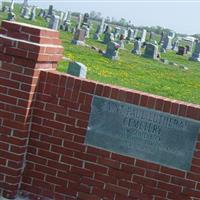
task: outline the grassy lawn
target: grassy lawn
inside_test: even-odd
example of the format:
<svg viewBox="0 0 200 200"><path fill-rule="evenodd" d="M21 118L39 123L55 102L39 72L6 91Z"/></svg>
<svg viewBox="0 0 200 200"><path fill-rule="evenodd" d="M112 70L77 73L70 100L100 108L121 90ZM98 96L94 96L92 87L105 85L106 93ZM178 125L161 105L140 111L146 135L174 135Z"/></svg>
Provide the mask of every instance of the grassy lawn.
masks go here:
<svg viewBox="0 0 200 200"><path fill-rule="evenodd" d="M88 70L87 77L89 79L111 84L139 90L171 98L193 103L200 104L200 63L188 61L188 56L182 56L176 55L174 51L170 51L165 54L161 54L161 57L167 59L172 62L188 67L188 70L181 69L179 66L167 65L160 62L134 55L130 52L134 45L130 44L125 44L126 49L119 52L120 60L116 61L109 60L90 48L78 46L71 44L72 34L61 31L61 37L65 50L63 55L72 59L72 60L80 62L86 65ZM47 26L47 23L42 18L38 18L35 22L31 22L18 16L17 21L35 24L41 26ZM87 39L86 43L100 48L104 50L106 49L106 45L102 44L101 42L90 39ZM58 66L57 70L61 72L65 72L67 68L68 64L66 61L61 61ZM0 20L5 19L7 15L0 13ZM19 13L19 6L16 6L16 13Z"/></svg>

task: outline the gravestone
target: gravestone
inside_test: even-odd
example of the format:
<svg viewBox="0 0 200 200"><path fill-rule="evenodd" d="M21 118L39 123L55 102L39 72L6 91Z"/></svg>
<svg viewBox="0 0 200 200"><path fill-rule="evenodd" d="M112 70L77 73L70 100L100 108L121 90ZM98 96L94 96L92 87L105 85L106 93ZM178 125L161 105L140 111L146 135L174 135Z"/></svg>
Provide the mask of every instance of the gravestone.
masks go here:
<svg viewBox="0 0 200 200"><path fill-rule="evenodd" d="M77 62L70 62L68 67L67 74L68 74L82 78L86 78L87 72L87 68L84 64Z"/></svg>
<svg viewBox="0 0 200 200"><path fill-rule="evenodd" d="M105 53L104 56L110 59L114 60L118 60L119 58L118 54L118 50L120 47L121 46L117 43L113 41L111 41L107 44L107 48Z"/></svg>
<svg viewBox="0 0 200 200"><path fill-rule="evenodd" d="M168 34L168 36L172 38L173 39L174 38L176 33L174 31L170 31Z"/></svg>
<svg viewBox="0 0 200 200"><path fill-rule="evenodd" d="M53 5L49 5L49 10L48 8L47 14L45 11L45 16L44 17L46 21L50 22L52 19L52 18L55 14L53 9ZM56 16L57 16L57 15L56 14Z"/></svg>
<svg viewBox="0 0 200 200"><path fill-rule="evenodd" d="M10 5L9 8L9 12L13 12L14 10L14 4L15 4L14 0L12 0Z"/></svg>
<svg viewBox="0 0 200 200"><path fill-rule="evenodd" d="M174 115L139 106L105 98L104 97L94 96L92 101L91 110L89 121L86 134L85 144L91 146L103 149L112 152L159 164L159 165L181 170L187 171L191 170L193 154L194 154L200 126L199 121L192 120L187 118Z"/></svg>
<svg viewBox="0 0 200 200"><path fill-rule="evenodd" d="M86 31L83 29L76 29L76 31L74 35L74 37L72 41L73 44L80 45L85 45L85 41Z"/></svg>
<svg viewBox="0 0 200 200"><path fill-rule="evenodd" d="M40 9L38 15L38 17L42 17L43 15L43 9Z"/></svg>
<svg viewBox="0 0 200 200"><path fill-rule="evenodd" d="M119 44L121 49L124 49L125 45L125 36L122 34L121 33L118 43Z"/></svg>
<svg viewBox="0 0 200 200"><path fill-rule="evenodd" d="M134 32L133 37L134 39L137 38L138 33L138 29L135 29Z"/></svg>
<svg viewBox="0 0 200 200"><path fill-rule="evenodd" d="M32 11L31 7L28 7L28 6L24 8L24 12L22 13L22 17L26 19L30 19L31 13L32 12L31 9Z"/></svg>
<svg viewBox="0 0 200 200"><path fill-rule="evenodd" d="M106 32L104 35L103 43L106 44L107 44L111 41L114 41L114 37L113 33Z"/></svg>
<svg viewBox="0 0 200 200"><path fill-rule="evenodd" d="M132 53L137 55L141 55L141 50L142 42L140 40L136 40L134 43L134 47L132 51Z"/></svg>
<svg viewBox="0 0 200 200"><path fill-rule="evenodd" d="M78 21L77 28L78 30L81 26L82 18L82 15L79 13L78 17Z"/></svg>
<svg viewBox="0 0 200 200"><path fill-rule="evenodd" d="M101 33L105 30L104 29L105 18L102 18L100 26L100 30L99 33Z"/></svg>
<svg viewBox="0 0 200 200"><path fill-rule="evenodd" d="M186 54L191 53L192 49L192 47L193 46L189 45L184 46L186 47Z"/></svg>
<svg viewBox="0 0 200 200"><path fill-rule="evenodd" d="M53 14L53 5L49 5L49 10L48 8L47 16L52 16Z"/></svg>
<svg viewBox="0 0 200 200"><path fill-rule="evenodd" d="M172 50L177 51L178 49L179 40L178 40L174 41L174 42L172 46Z"/></svg>
<svg viewBox="0 0 200 200"><path fill-rule="evenodd" d="M105 33L111 33L111 27L108 25L106 25L104 32Z"/></svg>
<svg viewBox="0 0 200 200"><path fill-rule="evenodd" d="M94 41L95 40L99 40L100 39L101 25L97 25L97 27L96 31L93 36Z"/></svg>
<svg viewBox="0 0 200 200"><path fill-rule="evenodd" d="M121 35L123 35L124 39L128 36L128 31L126 29L122 28L121 27L119 34L121 38Z"/></svg>
<svg viewBox="0 0 200 200"><path fill-rule="evenodd" d="M132 41L133 37L134 30L130 28L128 30L128 34L126 40L130 41L131 39Z"/></svg>
<svg viewBox="0 0 200 200"><path fill-rule="evenodd" d="M159 44L163 44L164 36L164 32L162 30L161 34Z"/></svg>
<svg viewBox="0 0 200 200"><path fill-rule="evenodd" d="M64 22L64 12L60 12L60 27Z"/></svg>
<svg viewBox="0 0 200 200"><path fill-rule="evenodd" d="M86 25L82 25L82 29L86 31L86 36L84 37L89 38L90 31L90 27Z"/></svg>
<svg viewBox="0 0 200 200"><path fill-rule="evenodd" d="M71 20L71 13L72 12L68 11L66 20L70 22Z"/></svg>
<svg viewBox="0 0 200 200"><path fill-rule="evenodd" d="M10 21L15 21L16 17L15 13L13 12L8 12L7 20Z"/></svg>
<svg viewBox="0 0 200 200"><path fill-rule="evenodd" d="M33 5L30 16L30 20L34 21L36 17L36 7L34 6Z"/></svg>
<svg viewBox="0 0 200 200"><path fill-rule="evenodd" d="M185 53L186 55L186 48L182 46L178 46L178 50L176 54L178 55L182 55L182 57Z"/></svg>
<svg viewBox="0 0 200 200"><path fill-rule="evenodd" d="M191 58L189 59L195 61L200 62L200 41L197 41L196 44L195 49L193 53Z"/></svg>
<svg viewBox="0 0 200 200"><path fill-rule="evenodd" d="M142 31L141 41L143 44L146 40L146 36L147 32L144 28Z"/></svg>
<svg viewBox="0 0 200 200"><path fill-rule="evenodd" d="M6 5L3 5L2 12L9 12L10 7Z"/></svg>
<svg viewBox="0 0 200 200"><path fill-rule="evenodd" d="M147 43L146 46L144 53L144 55L143 56L148 58L157 59L158 53L158 45L151 43Z"/></svg>
<svg viewBox="0 0 200 200"><path fill-rule="evenodd" d="M89 15L88 13L85 13L83 17L83 21L81 27L83 29L86 31L86 38L89 38L90 30Z"/></svg>
<svg viewBox="0 0 200 200"><path fill-rule="evenodd" d="M88 24L89 22L89 14L87 13L85 13L83 17L83 24Z"/></svg>
<svg viewBox="0 0 200 200"><path fill-rule="evenodd" d="M50 20L48 28L55 30L58 30L60 17L57 15L53 15Z"/></svg>
<svg viewBox="0 0 200 200"><path fill-rule="evenodd" d="M172 49L172 43L171 45L172 41L172 37L168 36L166 37L165 37L162 47L163 52L164 51Z"/></svg>
<svg viewBox="0 0 200 200"><path fill-rule="evenodd" d="M28 0L24 0L24 1L21 8L20 15L23 16L24 10L27 6L28 8Z"/></svg>

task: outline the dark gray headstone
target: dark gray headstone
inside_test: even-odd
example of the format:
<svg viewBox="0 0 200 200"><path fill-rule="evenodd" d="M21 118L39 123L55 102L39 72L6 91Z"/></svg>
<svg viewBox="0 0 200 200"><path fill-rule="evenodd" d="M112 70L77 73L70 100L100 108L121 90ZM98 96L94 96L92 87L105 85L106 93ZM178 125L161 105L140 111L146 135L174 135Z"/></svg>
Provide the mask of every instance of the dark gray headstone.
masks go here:
<svg viewBox="0 0 200 200"><path fill-rule="evenodd" d="M140 40L136 40L134 43L134 47L132 51L132 53L137 55L141 55L141 50L142 42Z"/></svg>
<svg viewBox="0 0 200 200"><path fill-rule="evenodd" d="M120 47L121 46L117 43L113 41L111 41L107 44L107 48L105 53L104 56L110 59L114 60L118 60L119 58L118 54L118 50Z"/></svg>
<svg viewBox="0 0 200 200"><path fill-rule="evenodd" d="M178 46L178 50L176 54L181 55L183 56L186 52L186 48L182 46Z"/></svg>
<svg viewBox="0 0 200 200"><path fill-rule="evenodd" d="M146 108L101 97L94 96L93 99L90 117L85 142L86 144L102 148L114 152L136 158L157 163L166 166L183 170L190 170L192 158L195 148L195 144L200 127L200 122L193 120L161 112Z"/></svg>
<svg viewBox="0 0 200 200"><path fill-rule="evenodd" d="M196 43L195 50L194 51L191 58L189 59L195 61L200 62L200 41L199 41L197 42Z"/></svg>
<svg viewBox="0 0 200 200"><path fill-rule="evenodd" d="M84 64L77 62L70 62L69 65L67 72L68 74L82 78L86 78L87 72L87 68Z"/></svg>
<svg viewBox="0 0 200 200"><path fill-rule="evenodd" d="M157 59L158 51L158 46L155 44L151 43L147 43L146 46L144 53L144 57L155 59Z"/></svg>

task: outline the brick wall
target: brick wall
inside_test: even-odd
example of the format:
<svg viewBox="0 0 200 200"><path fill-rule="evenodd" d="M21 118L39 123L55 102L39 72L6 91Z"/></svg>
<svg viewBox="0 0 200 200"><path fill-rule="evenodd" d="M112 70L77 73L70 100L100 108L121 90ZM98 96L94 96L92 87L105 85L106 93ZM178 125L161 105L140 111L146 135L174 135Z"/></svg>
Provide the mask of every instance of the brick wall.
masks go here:
<svg viewBox="0 0 200 200"><path fill-rule="evenodd" d="M63 47L58 45L62 42L60 42L58 32L52 31L47 29L9 22L3 21L0 31L0 104L0 181L0 188L3 188L2 195L6 197L11 198L15 196L20 186L22 172L25 166L25 158L28 142L30 125L32 117L33 106L35 98L35 92L39 75L41 70L54 70L58 61L62 56Z"/></svg>
<svg viewBox="0 0 200 200"><path fill-rule="evenodd" d="M149 162L121 155L85 145L84 141L90 113L93 94L100 96L150 108L172 114L182 116L200 121L200 106L190 104L132 90L107 85L62 74L55 71L56 63L60 59L62 50L61 46L55 60L53 55L58 52L56 46L51 52L47 51L48 59L40 61L38 55L31 68L27 63L32 62L32 57L22 57L18 54L12 54L4 49L13 47L13 42L10 46L3 37L3 48L1 47L1 54L0 105L0 190L5 197L14 197L18 191L32 199L48 199L69 200L73 199L86 200L166 200L172 199L179 200L195 200L200 199L200 137L196 144L196 150L193 156L192 167L188 172L170 168ZM56 32L49 31L49 39L39 46L48 46L52 34L56 34L55 38L59 38ZM30 40L30 27L14 24L22 31L25 27ZM10 23L4 21L2 31L9 30ZM30 42L26 47L26 53L35 48L29 48ZM35 27L35 33L46 31ZM31 69L33 73L25 74L26 69ZM23 36L15 34L16 38ZM14 63L20 58L21 62ZM29 85L24 89L23 84ZM20 67L21 71L14 71ZM54 45L60 45L57 41ZM11 110L6 108L16 108Z"/></svg>

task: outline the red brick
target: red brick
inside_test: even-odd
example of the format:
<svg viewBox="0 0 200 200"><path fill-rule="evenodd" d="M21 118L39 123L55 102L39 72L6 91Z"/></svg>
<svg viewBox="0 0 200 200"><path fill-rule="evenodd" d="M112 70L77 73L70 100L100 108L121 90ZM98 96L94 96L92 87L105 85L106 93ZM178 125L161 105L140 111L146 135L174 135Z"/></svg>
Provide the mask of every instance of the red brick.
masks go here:
<svg viewBox="0 0 200 200"><path fill-rule="evenodd" d="M148 95L141 95L140 100L140 105L146 107L148 102L148 97L149 99Z"/></svg>
<svg viewBox="0 0 200 200"><path fill-rule="evenodd" d="M112 152L111 157L113 160L117 160L124 163L130 164L134 164L135 160L136 159L125 156L113 153Z"/></svg>
<svg viewBox="0 0 200 200"><path fill-rule="evenodd" d="M58 185L65 186L67 184L67 180L52 176L48 175L47 175L45 179L47 181L45 182L56 184L54 185Z"/></svg>
<svg viewBox="0 0 200 200"><path fill-rule="evenodd" d="M81 91L86 93L93 94L95 90L96 84L92 82L90 82L82 81L81 90Z"/></svg>
<svg viewBox="0 0 200 200"><path fill-rule="evenodd" d="M56 169L53 169L47 166L39 165L35 165L35 170L39 172L41 172L45 174L54 175L55 177L56 173Z"/></svg>
<svg viewBox="0 0 200 200"><path fill-rule="evenodd" d="M146 178L147 177L154 179L160 180L165 182L169 182L170 178L170 175L165 174L154 171L147 170L146 174Z"/></svg>
<svg viewBox="0 0 200 200"><path fill-rule="evenodd" d="M147 161L138 160L137 158L135 166L137 166L143 168L154 170L158 171L160 167L158 164L151 163Z"/></svg>
<svg viewBox="0 0 200 200"><path fill-rule="evenodd" d="M128 189L126 189L122 187L110 184L106 184L105 189L109 191L123 195L128 195Z"/></svg>
<svg viewBox="0 0 200 200"><path fill-rule="evenodd" d="M75 166L79 167L83 167L82 166L83 161L72 157L70 157L66 155L64 156L63 154L61 157L61 162L65 163L66 164Z"/></svg>
<svg viewBox="0 0 200 200"><path fill-rule="evenodd" d="M106 166L95 164L97 163L93 164L95 163L90 163L86 162L85 164L85 168L92 171L96 173L107 174L108 172L108 168Z"/></svg>
<svg viewBox="0 0 200 200"><path fill-rule="evenodd" d="M95 148L93 147L89 147L88 145L87 149L87 153L95 155L97 155L105 157L109 157L110 156L110 152L100 149Z"/></svg>
<svg viewBox="0 0 200 200"><path fill-rule="evenodd" d="M74 166L72 166L70 172L73 173L83 176L90 177L92 177L94 172L90 170L85 169L76 167Z"/></svg>
<svg viewBox="0 0 200 200"><path fill-rule="evenodd" d="M179 115L184 117L185 115L186 117L187 110L187 106L183 104L180 104L179 107L179 114L178 112Z"/></svg>
<svg viewBox="0 0 200 200"><path fill-rule="evenodd" d="M134 175L132 179L132 181L143 185L147 185L150 186L155 187L157 182L155 179L152 179L136 175Z"/></svg>
<svg viewBox="0 0 200 200"><path fill-rule="evenodd" d="M112 88L111 94L111 98L114 99L118 99L119 89L115 88Z"/></svg>
<svg viewBox="0 0 200 200"><path fill-rule="evenodd" d="M121 167L120 162L118 161L116 161L102 157L99 157L97 161L98 164L99 162L99 164L113 168L120 169Z"/></svg>
<svg viewBox="0 0 200 200"><path fill-rule="evenodd" d="M156 100L155 109L158 110L163 111L164 104L164 100L161 98L157 98Z"/></svg>
<svg viewBox="0 0 200 200"><path fill-rule="evenodd" d="M161 172L166 174L173 175L175 176L184 178L185 177L185 173L186 172L175 169L172 169L167 167L161 167L161 171L160 169Z"/></svg>
<svg viewBox="0 0 200 200"><path fill-rule="evenodd" d="M103 85L97 84L95 90L95 94L99 96L102 96L104 87Z"/></svg>
<svg viewBox="0 0 200 200"><path fill-rule="evenodd" d="M197 182L189 180L184 180L186 179L176 177L172 177L171 179L171 183L182 186L190 188L195 188L195 183Z"/></svg>
<svg viewBox="0 0 200 200"><path fill-rule="evenodd" d="M53 160L57 160L58 162L59 158L59 154L58 154L51 152L45 150L39 149L38 154L39 156Z"/></svg>
<svg viewBox="0 0 200 200"><path fill-rule="evenodd" d="M178 192L176 193L181 192L181 186L178 186L173 184L162 182L158 182L158 186L157 187L164 190L174 192Z"/></svg>
<svg viewBox="0 0 200 200"><path fill-rule="evenodd" d="M139 93L134 93L133 100L133 104L139 105L141 96Z"/></svg>
<svg viewBox="0 0 200 200"><path fill-rule="evenodd" d="M145 169L143 168L137 167L130 165L123 164L122 166L122 170L129 173L133 174L137 174L138 175L144 176L145 172Z"/></svg>
<svg viewBox="0 0 200 200"><path fill-rule="evenodd" d="M169 113L171 109L171 104L173 104L169 101L166 100L164 101L163 112L165 112Z"/></svg>

